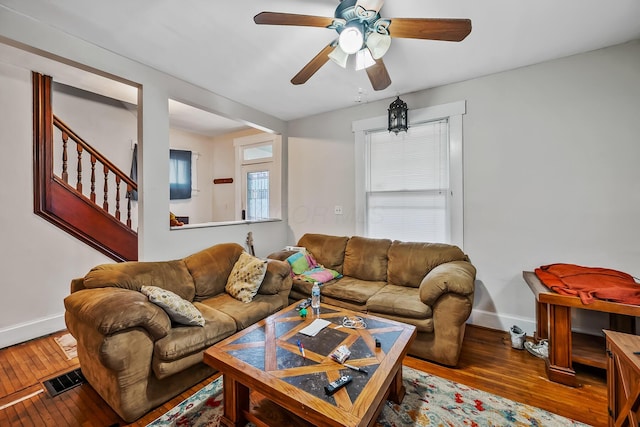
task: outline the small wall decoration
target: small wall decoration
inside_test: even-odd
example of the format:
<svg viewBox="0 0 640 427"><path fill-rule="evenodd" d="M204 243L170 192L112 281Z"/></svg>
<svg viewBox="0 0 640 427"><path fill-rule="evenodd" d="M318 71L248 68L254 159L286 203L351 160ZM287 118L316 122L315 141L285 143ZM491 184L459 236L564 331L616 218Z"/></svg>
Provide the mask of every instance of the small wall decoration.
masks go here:
<svg viewBox="0 0 640 427"><path fill-rule="evenodd" d="M217 178L219 179L214 179L213 182L215 184L224 184L233 183L233 178Z"/></svg>

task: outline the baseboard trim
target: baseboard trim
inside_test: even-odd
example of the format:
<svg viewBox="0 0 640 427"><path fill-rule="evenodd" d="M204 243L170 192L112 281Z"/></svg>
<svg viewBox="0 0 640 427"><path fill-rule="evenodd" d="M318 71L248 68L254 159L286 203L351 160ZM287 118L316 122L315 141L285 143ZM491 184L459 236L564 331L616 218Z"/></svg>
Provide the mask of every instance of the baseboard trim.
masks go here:
<svg viewBox="0 0 640 427"><path fill-rule="evenodd" d="M535 319L526 318L517 316L500 315L496 313L475 309L473 309L467 323L492 329L504 331L508 331L513 325L517 325L525 332L527 336L533 336L536 330L536 324Z"/></svg>
<svg viewBox="0 0 640 427"><path fill-rule="evenodd" d="M507 331L514 325L518 326L529 336L533 337L536 330L536 320L534 319L510 315L502 315L477 309L473 309L467 323L496 330ZM573 319L572 326L572 331L590 335L603 336L602 329L608 329L605 324L601 325L597 322L594 324L588 324L581 320L579 313L577 318ZM638 319L637 324L640 324L640 319Z"/></svg>
<svg viewBox="0 0 640 427"><path fill-rule="evenodd" d="M60 314L44 318L36 319L36 320L15 325L0 330L0 349L44 336L58 331L66 329L66 325L64 321L64 315Z"/></svg>

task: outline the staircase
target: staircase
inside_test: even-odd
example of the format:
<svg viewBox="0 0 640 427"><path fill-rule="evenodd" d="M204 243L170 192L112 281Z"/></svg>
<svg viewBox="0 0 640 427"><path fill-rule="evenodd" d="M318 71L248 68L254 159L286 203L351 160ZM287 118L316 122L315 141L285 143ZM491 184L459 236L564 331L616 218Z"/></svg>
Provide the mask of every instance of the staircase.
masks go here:
<svg viewBox="0 0 640 427"><path fill-rule="evenodd" d="M34 212L68 233L116 261L133 261L138 259L137 233L132 228L132 212L130 194L138 189L136 183L53 114L51 99L51 77L33 72L33 86L34 154ZM126 199L126 214L121 214L121 201ZM89 168L88 186L83 184L88 180L83 173L83 168ZM75 160L69 163L69 151L75 154ZM69 183L69 175L76 182ZM101 185L96 185L98 175Z"/></svg>

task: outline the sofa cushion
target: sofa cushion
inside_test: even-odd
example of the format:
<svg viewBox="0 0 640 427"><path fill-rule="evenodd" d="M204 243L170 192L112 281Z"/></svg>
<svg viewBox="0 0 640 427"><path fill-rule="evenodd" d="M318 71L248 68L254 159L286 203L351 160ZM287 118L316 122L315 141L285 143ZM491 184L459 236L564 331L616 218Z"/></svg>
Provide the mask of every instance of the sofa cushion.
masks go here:
<svg viewBox="0 0 640 427"><path fill-rule="evenodd" d="M228 277L240 255L244 250L241 246L235 243L224 243L215 245L184 258L184 262L193 279L195 286L195 301L200 301L224 292Z"/></svg>
<svg viewBox="0 0 640 427"><path fill-rule="evenodd" d="M201 313L188 301L180 297L174 293L165 289L153 286L141 286L141 293L148 297L149 301L157 305L163 309L174 322L186 325L197 326L203 326L205 321Z"/></svg>
<svg viewBox="0 0 640 427"><path fill-rule="evenodd" d="M391 240L387 239L375 239L355 236L349 239L345 251L343 274L349 276L359 279L377 281L387 281L387 253L391 244Z"/></svg>
<svg viewBox="0 0 640 427"><path fill-rule="evenodd" d="M432 318L432 312L431 307L421 302L418 288L410 288L402 286L386 285L377 293L367 300L367 311L409 318L421 319Z"/></svg>
<svg viewBox="0 0 640 427"><path fill-rule="evenodd" d="M203 361L201 352L212 345L236 332L236 324L234 319L222 312L196 301L195 306L202 314L205 319L205 327L177 326L172 328L167 336L155 342L152 364L155 374L160 380ZM199 357L191 357L195 354L199 354Z"/></svg>
<svg viewBox="0 0 640 427"><path fill-rule="evenodd" d="M237 329L240 330L246 328L283 308L283 299L278 295L266 295L258 294L250 303L246 304L237 300L226 293L223 293L203 301L202 303L226 314L235 320Z"/></svg>
<svg viewBox="0 0 640 427"><path fill-rule="evenodd" d="M430 270L441 264L453 261L468 260L467 256L457 246L439 243L431 243L401 242L396 240L391 245L388 252L388 282L393 285L413 287L419 287L422 280Z"/></svg>
<svg viewBox="0 0 640 427"><path fill-rule="evenodd" d="M225 291L236 299L245 303L249 303L257 293L260 286L265 276L267 268L267 261L253 256L243 251L236 262L227 280Z"/></svg>
<svg viewBox="0 0 640 427"><path fill-rule="evenodd" d="M360 304L364 304L381 289L387 284L385 282L377 281L363 281L349 276L345 276L338 280L330 282L321 286L321 298L324 296Z"/></svg>
<svg viewBox="0 0 640 427"><path fill-rule="evenodd" d="M301 237L298 242L298 246L305 247L313 256L317 262L327 268L343 273L343 265L345 253L345 249L349 238L345 236L332 236L321 234L313 234L307 233Z"/></svg>
<svg viewBox="0 0 640 427"><path fill-rule="evenodd" d="M114 264L102 264L91 269L84 277L84 288L116 287L134 290L139 292L142 286L156 286L168 290L189 301L193 300L195 293L194 282L184 261L179 260L151 262L126 262Z"/></svg>

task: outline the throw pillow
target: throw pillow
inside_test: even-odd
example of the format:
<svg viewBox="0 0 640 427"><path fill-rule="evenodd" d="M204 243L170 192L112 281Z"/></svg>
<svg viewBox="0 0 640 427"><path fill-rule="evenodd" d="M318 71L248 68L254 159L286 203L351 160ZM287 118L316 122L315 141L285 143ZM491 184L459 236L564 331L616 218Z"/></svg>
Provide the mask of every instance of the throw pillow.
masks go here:
<svg viewBox="0 0 640 427"><path fill-rule="evenodd" d="M227 293L236 299L245 303L250 303L257 293L260 286L265 276L267 268L267 260L262 260L247 253L243 252L235 263L230 275L229 275L225 289Z"/></svg>
<svg viewBox="0 0 640 427"><path fill-rule="evenodd" d="M205 320L199 310L190 302L184 299L172 292L165 289L154 286L142 286L140 291L149 298L149 301L157 305L163 309L174 322L186 325L197 326L204 326Z"/></svg>

